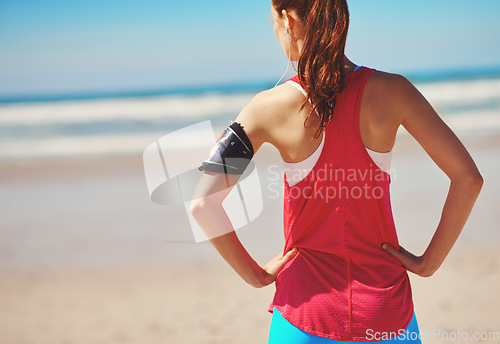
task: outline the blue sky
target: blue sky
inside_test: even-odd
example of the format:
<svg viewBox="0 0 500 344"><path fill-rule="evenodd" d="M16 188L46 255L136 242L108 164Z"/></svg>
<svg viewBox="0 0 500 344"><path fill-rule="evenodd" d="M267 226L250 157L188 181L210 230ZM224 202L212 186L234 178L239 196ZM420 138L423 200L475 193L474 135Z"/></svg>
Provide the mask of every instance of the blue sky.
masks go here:
<svg viewBox="0 0 500 344"><path fill-rule="evenodd" d="M262 80L278 80L286 66L285 56L274 35L272 23L267 20L271 0L234 1L139 1L67 1L2 0L0 4L0 94L46 93L153 89L160 87L182 87L199 84L203 85ZM350 0L351 23L347 49L348 56L359 64L401 73L430 70L500 66L500 26L497 21L500 14L500 0L467 1L457 0L432 0L413 1L391 0Z"/></svg>

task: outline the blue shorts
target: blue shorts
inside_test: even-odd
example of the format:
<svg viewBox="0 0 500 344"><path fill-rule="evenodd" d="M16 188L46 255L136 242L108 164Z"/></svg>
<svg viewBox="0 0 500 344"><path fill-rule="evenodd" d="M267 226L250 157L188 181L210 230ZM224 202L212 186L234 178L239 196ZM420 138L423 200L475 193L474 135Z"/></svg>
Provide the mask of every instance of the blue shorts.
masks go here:
<svg viewBox="0 0 500 344"><path fill-rule="evenodd" d="M274 308L269 336L268 344L337 344L360 343L364 343L359 341L339 341L310 334L296 327L286 320L276 308ZM421 344L420 334L415 314L413 312L413 316L405 332L395 338L384 340L372 340L368 343L387 344L402 343ZM371 338L376 339L375 334L367 332L367 341Z"/></svg>

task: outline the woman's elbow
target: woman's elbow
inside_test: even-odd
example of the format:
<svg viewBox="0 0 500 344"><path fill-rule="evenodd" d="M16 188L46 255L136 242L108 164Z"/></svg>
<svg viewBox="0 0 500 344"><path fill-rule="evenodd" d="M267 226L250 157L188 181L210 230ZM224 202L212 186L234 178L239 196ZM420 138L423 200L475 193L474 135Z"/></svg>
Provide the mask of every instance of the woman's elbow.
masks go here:
<svg viewBox="0 0 500 344"><path fill-rule="evenodd" d="M477 170L473 171L463 174L460 178L456 178L455 182L459 182L463 185L466 186L467 189L476 194L480 194L479 193L482 188L484 181L483 177L482 176L478 170L476 169ZM452 178L452 183L454 182Z"/></svg>
<svg viewBox="0 0 500 344"><path fill-rule="evenodd" d="M474 171L476 172L470 174L469 179L469 183L471 187L479 193L484 183L484 180L482 176L478 170Z"/></svg>
<svg viewBox="0 0 500 344"><path fill-rule="evenodd" d="M196 218L200 216L201 212L203 212L204 208L206 208L206 202L203 198L199 198L191 201L189 209L191 214L194 218Z"/></svg>
<svg viewBox="0 0 500 344"><path fill-rule="evenodd" d="M480 191L484 183L484 180L481 174L478 172L476 177L475 178L475 183L477 186Z"/></svg>
<svg viewBox="0 0 500 344"><path fill-rule="evenodd" d="M195 219L202 217L205 213L212 211L217 205L215 201L205 198L207 197L201 197L203 198L198 198L191 201L190 206L189 208L190 212Z"/></svg>

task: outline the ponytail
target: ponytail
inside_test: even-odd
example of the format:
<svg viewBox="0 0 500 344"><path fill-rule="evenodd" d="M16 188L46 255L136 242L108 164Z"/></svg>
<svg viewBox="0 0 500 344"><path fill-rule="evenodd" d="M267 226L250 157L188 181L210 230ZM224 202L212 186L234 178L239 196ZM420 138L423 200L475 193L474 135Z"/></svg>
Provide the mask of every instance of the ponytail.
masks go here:
<svg viewBox="0 0 500 344"><path fill-rule="evenodd" d="M314 134L315 138L319 137L323 129L332 118L336 100L336 95L341 92L344 86L344 55L349 23L349 12L346 0L273 0L273 5L280 15L283 9L295 9L298 15L304 24L304 45L298 63L298 76L299 80L307 92L307 99L303 102L302 109L310 100L312 108L303 125L305 125L310 116L316 113L319 117L320 123Z"/></svg>

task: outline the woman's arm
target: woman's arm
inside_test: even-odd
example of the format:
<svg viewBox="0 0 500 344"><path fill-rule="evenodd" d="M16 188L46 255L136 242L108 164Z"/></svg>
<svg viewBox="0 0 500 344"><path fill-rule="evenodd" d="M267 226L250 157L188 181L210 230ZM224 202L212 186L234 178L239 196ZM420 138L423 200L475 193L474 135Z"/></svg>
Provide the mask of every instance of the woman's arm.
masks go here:
<svg viewBox="0 0 500 344"><path fill-rule="evenodd" d="M403 119L401 123L405 128L420 144L438 166L450 178L450 188L443 209L440 221L431 241L423 255L418 258L401 247L397 249L388 244L383 244L382 248L399 259L405 268L421 276L431 276L441 265L455 243L465 224L482 187L483 180L473 160L461 142L442 120L427 101L409 81L402 77L396 77L394 92L391 92L394 109L399 109Z"/></svg>
<svg viewBox="0 0 500 344"><path fill-rule="evenodd" d="M205 172L198 184L195 194L195 199L191 202L190 209L193 216L213 245L219 253L238 274L249 284L255 287L263 287L270 284L275 281L277 275L286 263L295 256L297 249L293 249L284 255L279 255L273 259L263 267L260 267L247 252L239 240L229 219L222 205L222 203L238 180L239 176L229 175L227 180L225 174L217 173ZM225 186L229 180L229 187Z"/></svg>
<svg viewBox="0 0 500 344"><path fill-rule="evenodd" d="M226 175L222 173L205 172L200 179L190 206L191 213L210 241L220 254L228 263L246 282L255 287L262 287L270 284L275 281L277 275L287 262L295 256L297 249L293 249L284 255L279 255L262 267L251 257L240 242L224 209L222 203L238 180L240 176L236 175ZM261 145L268 140L266 131L269 125L267 116L277 109L268 101L269 97L264 93L256 96L242 111L236 119L243 127L256 153Z"/></svg>

